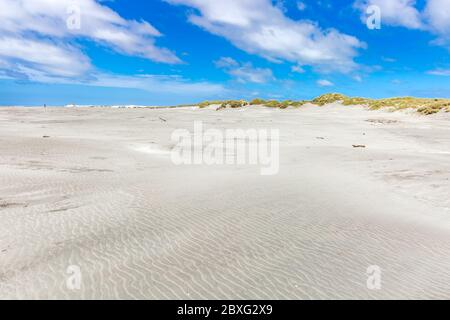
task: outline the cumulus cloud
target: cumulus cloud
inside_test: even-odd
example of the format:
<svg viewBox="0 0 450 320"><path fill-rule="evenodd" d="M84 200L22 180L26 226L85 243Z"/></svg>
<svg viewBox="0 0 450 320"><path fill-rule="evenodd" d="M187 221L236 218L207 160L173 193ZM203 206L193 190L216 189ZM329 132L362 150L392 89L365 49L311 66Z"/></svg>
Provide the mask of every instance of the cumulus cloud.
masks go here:
<svg viewBox="0 0 450 320"><path fill-rule="evenodd" d="M428 0L423 14L424 18L428 25L430 30L438 36L438 38L435 42L436 44L445 46L450 47L450 0Z"/></svg>
<svg viewBox="0 0 450 320"><path fill-rule="evenodd" d="M389 25L406 27L412 29L419 29L423 28L423 24L421 20L421 13L415 8L416 0L357 0L354 5L363 12L362 18L365 23L366 17L366 10L369 6L374 5L380 8L381 12L382 23Z"/></svg>
<svg viewBox="0 0 450 320"><path fill-rule="evenodd" d="M93 0L0 0L0 79L27 80L40 83L111 87L137 89L157 94L168 93L175 95L194 97L202 97L226 93L226 89L221 85L202 81L196 82L177 76L145 75L119 75L97 71L78 44L78 40L89 40L126 55L135 56L163 63L180 63L179 58L169 50L155 45L156 38L161 36L160 32L147 22L143 21L126 20L109 8Z"/></svg>
<svg viewBox="0 0 450 320"><path fill-rule="evenodd" d="M238 81L244 83L248 82L255 83L265 83L269 81L274 79L274 77L271 69L265 68L256 68L250 63L245 63L241 64L229 57L223 57L214 63L216 66L225 70L229 74L234 77Z"/></svg>
<svg viewBox="0 0 450 320"><path fill-rule="evenodd" d="M164 0L175 5L185 5L198 10L189 16L189 21L211 33L224 37L237 47L251 54L256 54L273 61L288 61L296 64L313 66L324 71L333 71L348 72L358 67L353 59L357 56L357 50L365 45L356 38L342 33L334 29L323 30L316 24L307 20L295 21L287 17L280 8L276 6L269 0L239 0L217 1L191 0Z"/></svg>
<svg viewBox="0 0 450 320"><path fill-rule="evenodd" d="M444 34L450 32L450 0L428 0L424 11L424 15L430 26L435 32Z"/></svg>
<svg viewBox="0 0 450 320"><path fill-rule="evenodd" d="M417 2L414 0L357 0L354 6L362 11L362 16L365 22L365 11L368 5L377 5L381 10L382 23L387 25L400 26L412 29L418 29L429 32L437 36L433 44L444 46L450 49L450 0L426 0L425 5L422 11L418 10L416 6Z"/></svg>
<svg viewBox="0 0 450 320"><path fill-rule="evenodd" d="M361 10L364 15L366 8L370 5L377 5L381 10L383 23L390 25L401 26L413 29L422 29L430 31L440 35L445 35L449 33L450 27L450 0L425 0L424 10L420 11L416 8L417 2L416 0L356 0L354 6Z"/></svg>
<svg viewBox="0 0 450 320"><path fill-rule="evenodd" d="M88 70L92 68L89 58L78 48L76 43L78 39L89 40L113 49L122 54L140 57L163 63L176 63L180 62L179 58L170 50L156 46L155 39L162 34L146 21L126 20L109 8L93 0L0 0L0 67L6 67L10 70L4 69L2 73L12 76L11 68L15 74L25 78L37 75L51 77L65 77L84 76Z"/></svg>
<svg viewBox="0 0 450 320"><path fill-rule="evenodd" d="M1 68L9 71L13 70L17 74L21 74L23 78L27 78L31 73L36 72L46 73L53 76L70 77L82 75L91 68L90 60L85 56L76 48L72 46L54 42L34 39L18 36L0 36L0 54Z"/></svg>

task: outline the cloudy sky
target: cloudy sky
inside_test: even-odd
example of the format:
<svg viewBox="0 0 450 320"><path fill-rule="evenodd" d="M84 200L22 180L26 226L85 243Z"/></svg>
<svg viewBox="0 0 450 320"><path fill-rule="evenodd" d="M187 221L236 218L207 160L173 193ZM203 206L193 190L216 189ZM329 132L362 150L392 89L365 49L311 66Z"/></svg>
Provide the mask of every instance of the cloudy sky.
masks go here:
<svg viewBox="0 0 450 320"><path fill-rule="evenodd" d="M450 97L450 0L162 0L0 0L0 105L129 104L166 105L227 98L308 99L326 92L336 92L367 97L414 96Z"/></svg>

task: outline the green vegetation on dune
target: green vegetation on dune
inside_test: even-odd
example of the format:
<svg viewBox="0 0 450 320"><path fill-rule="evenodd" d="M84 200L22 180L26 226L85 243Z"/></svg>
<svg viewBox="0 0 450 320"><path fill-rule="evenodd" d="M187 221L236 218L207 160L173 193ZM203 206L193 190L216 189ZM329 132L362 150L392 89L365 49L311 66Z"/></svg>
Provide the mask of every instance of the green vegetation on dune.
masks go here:
<svg viewBox="0 0 450 320"><path fill-rule="evenodd" d="M325 105L338 102L345 106L360 105L364 105L368 107L372 110L377 110L383 108L389 108L394 111L406 109L414 109L421 114L428 115L440 112L441 111L450 112L450 99L434 99L426 98L400 97L381 99L371 99L359 97L350 97L337 93L328 93L320 96L310 101L304 100L297 101L291 100L280 101L274 100L267 100L256 98L248 102L244 100L208 101L197 104L201 109L213 105L219 105L218 110L229 108L239 108L247 106L263 106L273 108L285 109L290 107L293 108L298 108L307 103L310 103L319 106L325 106Z"/></svg>
<svg viewBox="0 0 450 320"><path fill-rule="evenodd" d="M358 97L349 97L342 94L336 93L331 93L329 94L325 94L318 97L312 100L311 103L319 106L323 106L327 104L336 103L334 102L339 102L346 106L355 105L367 105L374 100Z"/></svg>
<svg viewBox="0 0 450 320"><path fill-rule="evenodd" d="M257 98L255 99L254 99L250 101L250 105L263 105L268 101L261 99Z"/></svg>
<svg viewBox="0 0 450 320"><path fill-rule="evenodd" d="M436 113L442 110L450 113L450 99L429 99L425 98L403 97L398 98L394 98L374 100L370 101L369 106L372 110L376 110L381 108L390 107L396 110L408 109L409 108L416 109L420 113L427 115Z"/></svg>
<svg viewBox="0 0 450 320"><path fill-rule="evenodd" d="M299 101L287 100L283 101L271 100L267 101L262 99L255 99L250 102L250 105L259 105L267 107L285 109L289 107L299 107L306 103L308 101Z"/></svg>
<svg viewBox="0 0 450 320"><path fill-rule="evenodd" d="M318 97L312 100L311 103L320 106L324 106L324 105L336 102L344 102L344 101L349 98L344 95L336 93L332 93L328 94L325 94Z"/></svg>
<svg viewBox="0 0 450 320"><path fill-rule="evenodd" d="M248 102L244 100L229 100L227 101L223 101L220 108L240 108L248 105Z"/></svg>
<svg viewBox="0 0 450 320"><path fill-rule="evenodd" d="M283 105L283 103L275 100L271 100L266 102L262 105L264 106L272 108L282 108L286 105Z"/></svg>
<svg viewBox="0 0 450 320"><path fill-rule="evenodd" d="M383 108L390 108L395 111L406 109L414 109L418 112L427 115L436 113L442 110L450 113L450 99L434 99L424 98L404 97L400 97L381 99L372 99L357 97L350 97L340 94L325 94L311 101L311 103L321 106L331 103L340 102L345 106L358 105L366 105L372 110L377 110Z"/></svg>
<svg viewBox="0 0 450 320"><path fill-rule="evenodd" d="M371 100L366 98L356 97L346 97L342 102L342 104L346 106L355 105L367 105Z"/></svg>
<svg viewBox="0 0 450 320"><path fill-rule="evenodd" d="M203 108L213 105L220 105L224 102L222 101L216 100L214 101L205 101L198 104L198 107Z"/></svg>

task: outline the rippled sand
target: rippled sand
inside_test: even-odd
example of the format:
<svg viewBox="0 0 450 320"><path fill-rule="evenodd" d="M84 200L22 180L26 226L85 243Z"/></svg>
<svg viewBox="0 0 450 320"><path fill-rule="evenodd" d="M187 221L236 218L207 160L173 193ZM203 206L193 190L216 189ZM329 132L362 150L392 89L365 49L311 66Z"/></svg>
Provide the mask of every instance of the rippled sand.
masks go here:
<svg viewBox="0 0 450 320"><path fill-rule="evenodd" d="M0 108L0 298L89 299L144 298L148 299L209 298L239 299L450 298L450 118L447 113L426 117L414 114L392 113L336 105L321 108L307 107L300 110L276 110L261 108L222 111L185 109L156 110L91 108ZM281 130L279 175L262 176L256 166L176 166L170 161L171 133L178 128L193 130L194 121L202 121L210 128L272 128ZM366 269L373 264L382 269L380 290L368 290ZM80 290L67 285L73 265L81 271ZM363 145L367 148L355 148L351 145Z"/></svg>

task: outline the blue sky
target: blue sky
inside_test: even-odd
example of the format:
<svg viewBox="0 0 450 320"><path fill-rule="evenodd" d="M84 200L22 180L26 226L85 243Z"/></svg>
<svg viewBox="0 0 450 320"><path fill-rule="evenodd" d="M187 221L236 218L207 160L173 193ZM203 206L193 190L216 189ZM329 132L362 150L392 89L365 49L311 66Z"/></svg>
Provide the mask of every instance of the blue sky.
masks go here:
<svg viewBox="0 0 450 320"><path fill-rule="evenodd" d="M262 97L268 99L309 99L326 92L340 92L350 95L379 98L393 96L450 97L450 0L324 0L318 1L272 0L153 0L149 1L127 0L102 1L86 0L0 0L1 11L0 38L0 105L130 104L151 105L169 105L207 100ZM368 28L367 19L372 23L380 21L380 28Z"/></svg>

